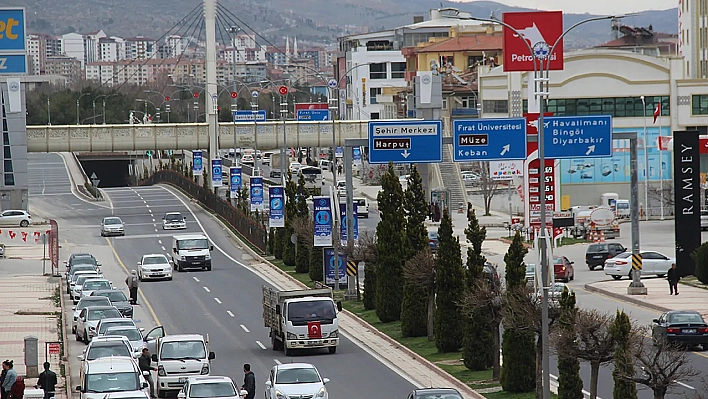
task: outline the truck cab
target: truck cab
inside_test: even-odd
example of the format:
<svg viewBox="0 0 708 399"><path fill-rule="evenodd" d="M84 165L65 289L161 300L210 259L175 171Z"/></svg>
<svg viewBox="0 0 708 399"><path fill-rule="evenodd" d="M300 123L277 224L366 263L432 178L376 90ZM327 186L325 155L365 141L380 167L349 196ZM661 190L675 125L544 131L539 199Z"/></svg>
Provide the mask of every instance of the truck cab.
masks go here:
<svg viewBox="0 0 708 399"><path fill-rule="evenodd" d="M210 251L214 250L208 238L202 234L190 234L184 235L174 236L172 246L172 258L174 267L178 272L182 272L186 269L192 269L196 268L204 270L210 271L212 265Z"/></svg>
<svg viewBox="0 0 708 399"><path fill-rule="evenodd" d="M215 359L215 353L209 351L208 338L197 334L188 334L184 335L174 335L157 338L156 352L152 354L152 359L157 368L157 378L155 384L158 397L165 397L166 393L171 391L176 392L180 391L189 377L209 375L211 367L210 361Z"/></svg>

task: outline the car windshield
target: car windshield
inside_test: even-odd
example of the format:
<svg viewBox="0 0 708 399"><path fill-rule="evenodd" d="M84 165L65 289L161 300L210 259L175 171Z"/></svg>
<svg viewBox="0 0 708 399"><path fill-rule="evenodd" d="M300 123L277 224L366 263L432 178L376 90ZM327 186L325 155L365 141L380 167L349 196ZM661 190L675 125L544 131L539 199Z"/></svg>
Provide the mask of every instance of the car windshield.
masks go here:
<svg viewBox="0 0 708 399"><path fill-rule="evenodd" d="M294 368L290 369L286 369L278 370L276 377L276 384L295 384L316 383L321 381L317 371L313 368Z"/></svg>
<svg viewBox="0 0 708 399"><path fill-rule="evenodd" d="M104 224L109 225L111 225L122 224L122 223L121 219L117 218L107 218L105 219L104 220Z"/></svg>
<svg viewBox="0 0 708 399"><path fill-rule="evenodd" d="M111 304L108 298L100 297L92 297L90 298L85 298L81 299L77 305L76 310L81 310L87 307L92 306L106 306Z"/></svg>
<svg viewBox="0 0 708 399"><path fill-rule="evenodd" d="M96 259L91 257L82 257L80 258L76 258L71 261L72 266L73 265L84 265L86 264L91 265L95 265L96 263Z"/></svg>
<svg viewBox="0 0 708 399"><path fill-rule="evenodd" d="M122 336L126 337L130 341L139 341L143 339L142 335L138 329L134 328L112 328L107 330L105 336Z"/></svg>
<svg viewBox="0 0 708 399"><path fill-rule="evenodd" d="M181 214L168 214L165 216L165 220L170 222L174 222L176 221L178 222L183 220L183 218Z"/></svg>
<svg viewBox="0 0 708 399"><path fill-rule="evenodd" d="M70 272L71 278L75 276L77 272L82 271L96 271L96 265L83 264L81 265L75 265L71 268Z"/></svg>
<svg viewBox="0 0 708 399"><path fill-rule="evenodd" d="M118 318L122 317L118 311L114 309L107 309L103 310L88 310L88 320L98 320L108 318Z"/></svg>
<svg viewBox="0 0 708 399"><path fill-rule="evenodd" d="M563 264L563 259L560 257L554 257L553 259L553 263L556 264Z"/></svg>
<svg viewBox="0 0 708 399"><path fill-rule="evenodd" d="M119 291L115 291L111 292L105 292L98 294L102 297L105 297L111 301L109 302L123 302L127 301L127 298L123 292Z"/></svg>
<svg viewBox="0 0 708 399"><path fill-rule="evenodd" d="M527 264L526 268L526 272L529 273L531 273L535 271L535 264Z"/></svg>
<svg viewBox="0 0 708 399"><path fill-rule="evenodd" d="M193 384L190 386L189 395L190 398L201 398L224 397L233 397L237 396L233 384L226 382L215 382L211 383L203 383Z"/></svg>
<svg viewBox="0 0 708 399"><path fill-rule="evenodd" d="M163 256L155 256L151 257L145 257L143 260L142 264L145 265L164 264L168 264L168 263L167 259Z"/></svg>
<svg viewBox="0 0 708 399"><path fill-rule="evenodd" d="M669 315L669 323L704 323L704 321L700 315L696 313L674 313Z"/></svg>
<svg viewBox="0 0 708 399"><path fill-rule="evenodd" d="M173 360L189 358L190 359L203 359L206 357L205 344L201 341L196 340L192 341L188 341L168 342L164 343L160 349L160 360Z"/></svg>
<svg viewBox="0 0 708 399"><path fill-rule="evenodd" d="M336 313L333 302L328 300L314 300L316 301L296 302L288 303L288 320L295 321L321 320L326 319L332 319L336 317Z"/></svg>
<svg viewBox="0 0 708 399"><path fill-rule="evenodd" d="M587 252L606 252L608 251L608 247L607 244L591 244L588 248Z"/></svg>
<svg viewBox="0 0 708 399"><path fill-rule="evenodd" d="M435 393L421 393L416 395L414 399L463 399L460 395L454 392L437 392Z"/></svg>
<svg viewBox="0 0 708 399"><path fill-rule="evenodd" d="M208 248L208 239L185 239L183 240L177 240L177 246L178 250L204 249Z"/></svg>
<svg viewBox="0 0 708 399"><path fill-rule="evenodd" d="M629 205L628 203L618 202L620 203L616 203L616 208L619 209L629 209Z"/></svg>
<svg viewBox="0 0 708 399"><path fill-rule="evenodd" d="M103 334L107 329L112 327L129 326L134 326L134 322L131 320L127 319L125 320L120 320L112 321L109 323L102 323L100 327L98 332L99 334Z"/></svg>
<svg viewBox="0 0 708 399"><path fill-rule="evenodd" d="M130 357L132 355L128 347L122 342L109 342L105 343L100 343L92 344L87 353L86 358L88 360L93 360L105 357L116 356L126 356Z"/></svg>
<svg viewBox="0 0 708 399"><path fill-rule="evenodd" d="M86 291L92 291L104 289L110 289L111 287L110 282L106 281L86 281L83 285L83 290Z"/></svg>
<svg viewBox="0 0 708 399"><path fill-rule="evenodd" d="M101 393L110 392L129 391L140 390L138 374L135 372L123 372L125 373L89 374L86 377L86 391L89 393Z"/></svg>
<svg viewBox="0 0 708 399"><path fill-rule="evenodd" d="M90 275L82 275L77 279L76 284L78 286L82 286L86 281L91 279L94 278L98 278L98 276L97 274L94 274Z"/></svg>

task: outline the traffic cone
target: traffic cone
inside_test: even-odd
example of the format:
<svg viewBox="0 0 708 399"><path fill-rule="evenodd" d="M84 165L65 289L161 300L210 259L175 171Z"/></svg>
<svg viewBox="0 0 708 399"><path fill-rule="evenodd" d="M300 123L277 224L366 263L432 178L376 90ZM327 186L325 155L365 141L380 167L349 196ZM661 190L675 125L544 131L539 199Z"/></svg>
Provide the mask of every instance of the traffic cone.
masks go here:
<svg viewBox="0 0 708 399"><path fill-rule="evenodd" d="M603 243L605 242L605 238L604 231L600 231L600 242Z"/></svg>

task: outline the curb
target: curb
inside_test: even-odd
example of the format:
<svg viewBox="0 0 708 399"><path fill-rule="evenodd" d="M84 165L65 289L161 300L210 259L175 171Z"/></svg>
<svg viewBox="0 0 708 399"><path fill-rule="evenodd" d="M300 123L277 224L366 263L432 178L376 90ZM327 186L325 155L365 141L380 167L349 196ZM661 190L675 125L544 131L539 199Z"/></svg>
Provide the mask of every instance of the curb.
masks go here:
<svg viewBox="0 0 708 399"><path fill-rule="evenodd" d="M392 345L404 351L408 355L424 364L434 372L444 379L455 385L457 385L470 393L477 399L484 399L484 397L461 381L455 378L434 364L393 339L382 333L377 329L346 309L342 311L361 327L368 329ZM208 212L222 227L226 229L229 237L239 245L240 249L244 251L268 267L277 272L302 288L310 288L271 263L260 254L241 241L241 239L237 236L218 218ZM365 345L365 342L358 340Z"/></svg>
<svg viewBox="0 0 708 399"><path fill-rule="evenodd" d="M660 312L664 312L672 310L661 306L649 303L645 301L624 295L611 291L596 287L591 284L593 283L589 283L584 285L585 290L591 292L597 293L617 299L621 301L633 304L642 307L651 309Z"/></svg>
<svg viewBox="0 0 708 399"><path fill-rule="evenodd" d="M68 359L68 353L69 349L65 316L65 304L66 306L64 295L64 280L60 273L59 280L60 298L62 329L62 344L64 348L64 356L61 360L64 365L65 375L65 386L67 397L69 399L73 397L71 377L70 363Z"/></svg>

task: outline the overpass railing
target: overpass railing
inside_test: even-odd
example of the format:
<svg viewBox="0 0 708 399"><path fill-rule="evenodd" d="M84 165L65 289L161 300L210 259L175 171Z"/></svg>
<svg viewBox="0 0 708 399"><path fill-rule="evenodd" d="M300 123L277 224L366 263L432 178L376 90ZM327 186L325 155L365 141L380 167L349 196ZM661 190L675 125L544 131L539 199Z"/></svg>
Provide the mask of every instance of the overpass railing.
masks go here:
<svg viewBox="0 0 708 399"><path fill-rule="evenodd" d="M181 149L192 150L209 148L208 123L183 123L171 124L161 123L156 124L112 125L71 125L27 126L27 140L28 152L105 152L147 150L174 150ZM219 145L221 149L240 147L254 147L257 132L258 149L264 150L277 149L283 146L283 134L286 147L331 147L333 139L333 127L336 145L343 146L346 139L368 138L368 121L290 121L282 122L273 121L269 122L259 122L219 123Z"/></svg>
<svg viewBox="0 0 708 399"><path fill-rule="evenodd" d="M250 243L265 254L266 250L268 232L263 222L250 217L227 201L219 197L212 192L200 186L177 172L169 170L158 170L139 184L142 186L151 185L159 183L167 183L180 188L191 197L197 200L210 210L218 215Z"/></svg>

